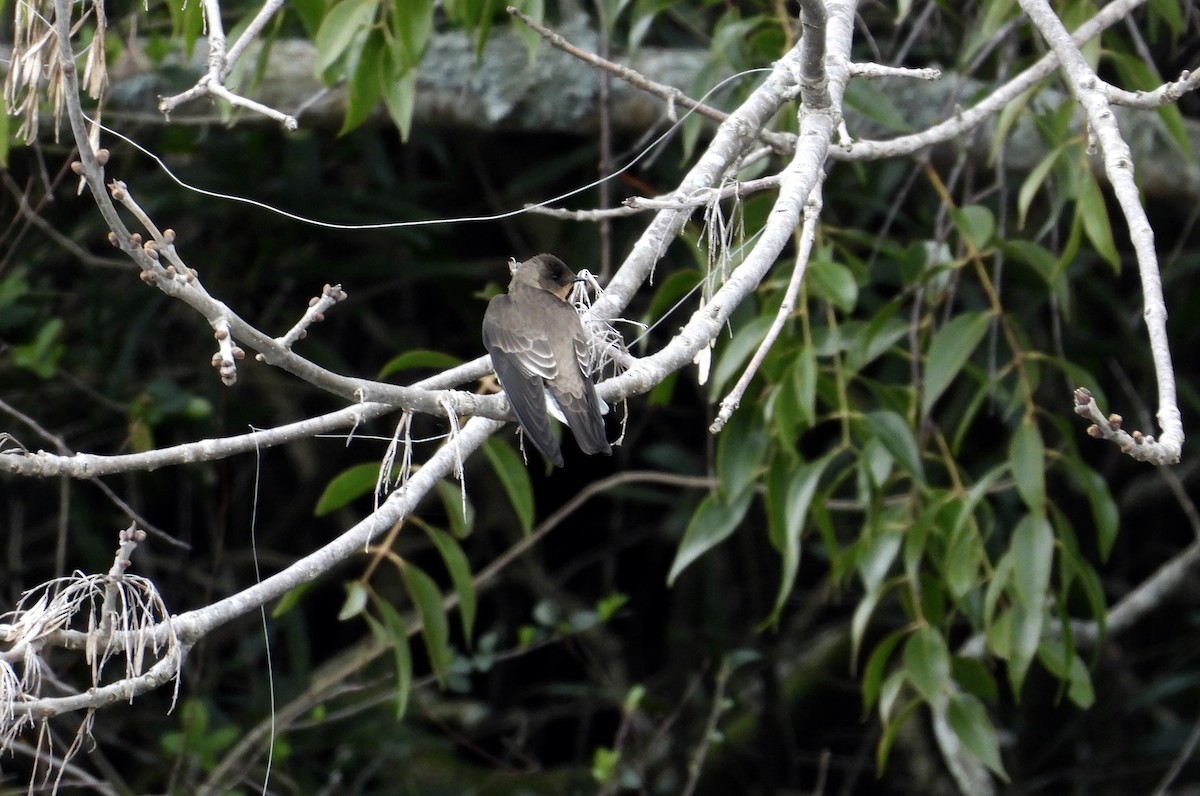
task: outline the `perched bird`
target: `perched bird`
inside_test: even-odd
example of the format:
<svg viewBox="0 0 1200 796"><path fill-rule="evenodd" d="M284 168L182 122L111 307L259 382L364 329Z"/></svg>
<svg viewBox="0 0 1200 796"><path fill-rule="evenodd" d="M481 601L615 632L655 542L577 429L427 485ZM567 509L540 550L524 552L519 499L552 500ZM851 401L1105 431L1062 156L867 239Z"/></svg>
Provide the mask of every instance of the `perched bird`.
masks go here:
<svg viewBox="0 0 1200 796"><path fill-rule="evenodd" d="M588 356L588 342L578 313L566 299L578 277L558 258L549 254L540 254L515 266L507 293L495 296L488 304L481 333L495 371L524 433L538 450L555 466L564 466L560 446L551 429L548 414L553 399L581 449L588 454L611 453L602 418L603 405L581 365Z"/></svg>

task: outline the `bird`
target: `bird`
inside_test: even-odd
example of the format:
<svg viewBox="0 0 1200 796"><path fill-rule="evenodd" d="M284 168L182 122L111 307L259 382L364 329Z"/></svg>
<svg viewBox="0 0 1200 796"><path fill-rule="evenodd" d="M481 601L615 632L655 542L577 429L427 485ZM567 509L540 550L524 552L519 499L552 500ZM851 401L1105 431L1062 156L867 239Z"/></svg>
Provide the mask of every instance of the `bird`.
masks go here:
<svg viewBox="0 0 1200 796"><path fill-rule="evenodd" d="M578 313L567 300L573 284L580 279L560 258L543 252L515 266L507 292L493 297L486 308L481 333L497 376L521 428L537 450L556 467L564 466L560 445L551 428L548 414L556 404L582 452L589 454L612 454L603 421L604 405L582 366L588 355L588 341Z"/></svg>

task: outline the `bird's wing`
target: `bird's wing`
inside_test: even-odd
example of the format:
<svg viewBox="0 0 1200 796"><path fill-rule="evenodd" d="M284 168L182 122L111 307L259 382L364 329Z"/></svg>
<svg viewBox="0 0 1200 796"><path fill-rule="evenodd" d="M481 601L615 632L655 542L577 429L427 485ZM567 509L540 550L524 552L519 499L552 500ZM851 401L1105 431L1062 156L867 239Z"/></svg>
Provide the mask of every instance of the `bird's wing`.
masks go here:
<svg viewBox="0 0 1200 796"><path fill-rule="evenodd" d="M552 430L546 411L544 380L557 377L558 368L550 341L524 324L508 295L499 295L490 302L483 322L483 341L492 358L493 367L522 428L535 447L556 466L563 466L560 445Z"/></svg>
<svg viewBox="0 0 1200 796"><path fill-rule="evenodd" d="M581 450L588 454L611 453L603 420L604 407L596 392L594 385L581 368L588 355L588 345L581 324L571 340L552 341L552 347L559 349L558 359L565 362L558 379L548 383L548 387L562 411Z"/></svg>

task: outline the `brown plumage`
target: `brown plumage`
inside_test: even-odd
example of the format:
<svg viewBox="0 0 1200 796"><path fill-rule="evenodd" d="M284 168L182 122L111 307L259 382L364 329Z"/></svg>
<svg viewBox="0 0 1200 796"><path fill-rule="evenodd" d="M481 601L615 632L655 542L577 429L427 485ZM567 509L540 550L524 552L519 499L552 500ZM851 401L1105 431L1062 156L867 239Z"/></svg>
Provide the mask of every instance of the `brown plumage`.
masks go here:
<svg viewBox="0 0 1200 796"><path fill-rule="evenodd" d="M574 307L566 299L577 277L558 257L542 253L516 266L506 294L497 295L488 304L483 323L483 341L515 415L529 440L554 466L564 466L559 443L551 428L547 411L546 390L552 395L565 416L579 447L587 454L611 453L602 418L602 405L592 382L585 376L580 363L586 360L588 345L582 323Z"/></svg>

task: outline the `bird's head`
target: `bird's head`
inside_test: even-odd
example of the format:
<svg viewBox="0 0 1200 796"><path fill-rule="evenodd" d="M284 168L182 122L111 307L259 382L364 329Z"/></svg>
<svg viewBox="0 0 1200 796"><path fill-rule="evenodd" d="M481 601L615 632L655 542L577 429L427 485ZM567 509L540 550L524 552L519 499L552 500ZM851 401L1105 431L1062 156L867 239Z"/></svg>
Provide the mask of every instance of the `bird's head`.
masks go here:
<svg viewBox="0 0 1200 796"><path fill-rule="evenodd" d="M547 291L565 300L570 293L572 286L578 279L575 273L559 258L550 254L539 254L518 265L513 275L513 284L523 284Z"/></svg>

